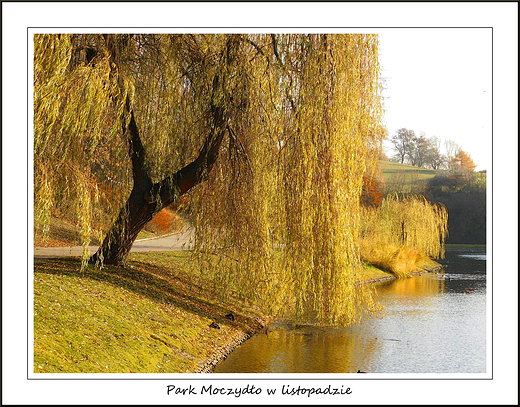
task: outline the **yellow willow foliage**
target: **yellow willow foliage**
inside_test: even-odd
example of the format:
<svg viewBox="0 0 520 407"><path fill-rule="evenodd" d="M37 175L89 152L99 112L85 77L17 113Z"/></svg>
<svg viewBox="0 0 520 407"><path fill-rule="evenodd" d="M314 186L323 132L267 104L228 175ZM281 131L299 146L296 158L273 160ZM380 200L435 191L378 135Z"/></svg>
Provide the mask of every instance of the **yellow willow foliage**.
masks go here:
<svg viewBox="0 0 520 407"><path fill-rule="evenodd" d="M356 285L356 275L362 267L358 247L360 216L359 199L362 187L362 178L367 168L374 166L371 148L382 135L379 125L381 112L378 81L377 42L376 36L354 35L323 36L311 35L280 38L279 50L285 63L271 59L268 64L279 70L270 75L263 74L268 67L263 59L241 66L241 77L234 89L247 90L244 111L233 122L234 135L229 142L239 145L220 158L213 178L199 190L203 206L196 211L198 223L198 252L220 288L232 287L277 315L307 322L334 324L348 324L358 320L366 310L373 310L374 305L370 290L366 287ZM280 81L293 84L289 88L278 90ZM226 264L230 268L218 268L215 264Z"/></svg>
<svg viewBox="0 0 520 407"><path fill-rule="evenodd" d="M122 102L114 103L114 96L120 93L121 89L110 76L110 67L107 55L101 56L94 65L83 65L71 68L72 48L71 35L49 35L34 35L34 152L35 172L34 177L36 196L39 191L52 191L45 196L52 196L52 200L40 208L50 213L66 214L69 220L79 224L80 232L85 241L89 239L92 219L90 209L96 196L97 187L92 187L94 180L85 181L92 177L92 171L94 167L112 166L101 179L96 179L95 182L106 182L105 189L118 190L129 189L120 187L128 176L128 165L123 161L115 166L111 156L127 157L126 144L114 136L120 129L121 123L117 118L121 113L123 106ZM102 213L111 208L98 208L97 218L103 217ZM115 206L119 206L122 196L116 196Z"/></svg>
<svg viewBox="0 0 520 407"><path fill-rule="evenodd" d="M50 227L51 210L53 203L53 193L48 175L44 168L40 168L39 175L39 181L37 185L37 190L35 187L34 212L35 224L39 226L43 238L49 237Z"/></svg>
<svg viewBox="0 0 520 407"><path fill-rule="evenodd" d="M110 35L76 35L35 35L34 40L34 111L35 195L38 214L58 207L63 214L71 204L86 243L93 225L106 231L128 195L133 182L126 141L121 126L130 119L124 103L129 99L146 153L146 169L155 181L174 173L196 157L212 127L211 105L225 108L228 131L208 180L194 188L192 195L196 230L195 268L201 269L214 279L216 293L240 295L275 315L307 322L341 325L352 323L375 307L369 288L356 285L356 277L362 266L358 247L362 215L359 203L364 175L373 171L384 132L382 127L377 35L236 34Z"/></svg>
<svg viewBox="0 0 520 407"><path fill-rule="evenodd" d="M80 224L80 232L82 240L82 253L83 251L81 268L82 270L87 266L87 261L90 255L89 247L92 233L91 222L92 224L92 205L97 199L97 187L94 185L88 185L88 180L85 179L83 175L78 175L77 180L79 181L77 185L77 193L79 197L77 201L77 214Z"/></svg>
<svg viewBox="0 0 520 407"><path fill-rule="evenodd" d="M412 248L424 255L437 259L444 257L444 241L448 233L448 214L446 208L440 204L433 204L420 195L401 197L395 194L384 198L381 208L365 208L363 219L363 238L373 247L405 247Z"/></svg>

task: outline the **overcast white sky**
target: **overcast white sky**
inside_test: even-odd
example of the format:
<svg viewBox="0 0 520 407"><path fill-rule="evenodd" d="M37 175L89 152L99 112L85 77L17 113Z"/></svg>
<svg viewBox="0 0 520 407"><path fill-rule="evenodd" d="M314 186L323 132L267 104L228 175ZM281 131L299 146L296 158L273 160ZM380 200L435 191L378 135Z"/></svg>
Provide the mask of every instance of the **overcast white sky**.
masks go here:
<svg viewBox="0 0 520 407"><path fill-rule="evenodd" d="M398 28L380 31L380 60L386 88L384 92L386 109L385 118L390 137L400 128L412 129L417 134L424 132L428 137L436 136L442 140L451 140L459 144L464 151L468 152L477 166L477 170L490 169L491 165L492 115L492 34L490 28L462 28L454 29L436 28L432 29L422 28ZM392 147L388 142L385 146Z"/></svg>

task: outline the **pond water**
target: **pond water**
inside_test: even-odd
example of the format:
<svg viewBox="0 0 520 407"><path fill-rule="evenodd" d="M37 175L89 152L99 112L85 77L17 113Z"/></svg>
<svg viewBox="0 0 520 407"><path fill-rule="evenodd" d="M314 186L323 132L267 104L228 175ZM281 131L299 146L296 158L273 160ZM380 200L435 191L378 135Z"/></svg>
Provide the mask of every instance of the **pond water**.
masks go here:
<svg viewBox="0 0 520 407"><path fill-rule="evenodd" d="M214 373L354 373L359 371L374 373L486 373L486 249L462 250L448 249L445 260L440 261L445 267L438 273L425 273L408 279L396 280L379 285L376 291L384 310L376 317L366 319L358 324L344 328L328 328L308 326L295 326L287 323L275 322L268 327L267 333L257 334L239 347L214 369Z"/></svg>

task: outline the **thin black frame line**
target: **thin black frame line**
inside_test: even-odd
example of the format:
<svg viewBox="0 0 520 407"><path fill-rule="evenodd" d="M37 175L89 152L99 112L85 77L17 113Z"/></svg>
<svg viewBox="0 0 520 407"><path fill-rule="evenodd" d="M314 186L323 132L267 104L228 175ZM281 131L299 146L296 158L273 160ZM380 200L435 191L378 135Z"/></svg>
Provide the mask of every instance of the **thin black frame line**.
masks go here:
<svg viewBox="0 0 520 407"><path fill-rule="evenodd" d="M493 156L494 138L494 31L492 26L491 31L491 170L492 187L490 192L491 208L493 209L494 205L493 195L494 181L494 175L493 166L494 160ZM494 373L494 336L493 334L494 330L494 317L493 313L494 305L494 287L493 280L494 274L492 271L491 276L491 310L490 314L491 320L491 376L493 379ZM494 271L494 258L493 251L494 247L493 234L494 221L493 214L493 210L491 212L491 231L490 235L491 239L491 270ZM489 212L487 206L487 199L486 202L486 217ZM486 262L486 279L488 278L487 267L487 259ZM486 252L487 250L487 235L486 237ZM486 186L486 196L487 194L487 184ZM486 284L486 292L487 290L487 282ZM486 179L487 181L487 174Z"/></svg>
<svg viewBox="0 0 520 407"><path fill-rule="evenodd" d="M202 380L206 381L223 380L233 381L238 380L263 381L295 380L299 381L310 380L316 381L321 380L336 381L340 380L347 381L402 381L460 381L490 381L494 378L470 378L466 377L444 378L403 378L372 378L358 377L356 373L333 373L339 375L355 375L351 377L337 378L330 377L326 378L302 377L276 378L256 377L252 376L246 377L218 377L212 376L225 374L236 375L253 375L256 373L209 373L209 376L188 378L184 377L180 378L172 377L165 378L161 377L148 378L144 377L132 378L109 378L111 377L97 378L81 377L77 378L67 377L68 378L50 377L27 377L27 380L32 380L36 381L43 380L82 380L93 381L97 380L124 381L132 380L136 381L165 380L175 381L186 380ZM201 375L208 375L208 373L164 373L164 375L186 374ZM52 374L65 374L70 375L83 373L36 373L41 375ZM265 374L298 374L296 373L262 373ZM118 375L125 374L134 375L133 373L113 373ZM108 373L88 373L95 375ZM322 373L325 374L332 374L330 373Z"/></svg>
<svg viewBox="0 0 520 407"><path fill-rule="evenodd" d="M27 128L26 130L27 136L26 140L27 160L26 166L27 172L26 178L27 182L27 236L26 240L27 244L27 263L26 286L27 293L26 300L26 304L27 308L26 312L27 318L27 338L26 345L27 351L26 355L27 375L29 381L29 351L30 353L29 344L30 340L29 335L29 323L30 319L29 298L29 277L30 275L34 277L34 266L31 274L30 272L29 267L30 262L29 257L29 219L30 215L29 204L29 186L29 167L30 159L34 160L34 151L31 158L30 153L28 148L29 144L30 130L31 127L29 122L30 118L28 113L30 103L29 96L29 44L30 40L29 33L29 29L27 30L26 47L27 45L26 54L26 93L27 97L26 104L26 115L27 113L26 124ZM34 301L33 302L33 307L32 314L34 319ZM34 182L31 189L34 191ZM33 342L34 340L34 328L33 330ZM34 345L32 351L34 357ZM34 217L34 206L33 208L33 219ZM34 296L34 288L33 290L33 298ZM33 321L33 327L34 325L34 320ZM34 247L34 242L32 244Z"/></svg>
<svg viewBox="0 0 520 407"><path fill-rule="evenodd" d="M288 378L263 378L245 377L237 378L231 377L221 378L212 376L211 378L202 377L186 378L71 378L49 378L29 377L29 366L28 362L29 348L29 337L27 337L27 352L26 356L27 374L27 380L110 380L114 381L143 380L332 380L330 381L340 380L433 380L437 381L442 380L493 380L494 373L493 332L494 327L493 308L494 295L492 283L491 296L491 377L487 378L375 378L300 378L296 377ZM491 104L491 163L492 173L491 177L493 182L493 152L494 130L494 83L493 79L494 67L494 47L493 27L488 27L483 27L302 27L307 28L349 29L352 28L375 29L385 28L392 29L491 29L491 91L492 95ZM29 83L28 79L29 75L29 49L30 35L29 30L41 28L76 28L80 29L91 28L120 28L118 27L27 27L27 48L26 52L27 64L27 95L29 95ZM27 302L27 333L29 330L29 306L29 257L27 257ZM261 27L148 27L149 28L173 28L177 29L190 28L216 28L220 29L225 28L263 28ZM29 123L29 116L27 116L27 168L29 161L29 153L28 149L30 128ZM493 213L491 211L491 239L493 244L493 228L494 224ZM27 205L27 226L29 226L29 205ZM493 206L493 183L492 181L491 198L492 208ZM29 255L29 233L27 236L27 252ZM265 28L299 28L301 27L262 27ZM29 188L29 173L27 170L27 185ZM29 98L27 98L27 113L29 110ZM493 245L491 245L491 252L493 255ZM132 27L140 29L147 27ZM494 264L492 255L492 270ZM491 282L493 282L493 273L491 276ZM248 373L233 373L243 375ZM336 373L342 375L349 373Z"/></svg>
<svg viewBox="0 0 520 407"><path fill-rule="evenodd" d="M240 26L236 27L185 27L184 26L178 27L167 26L153 27L125 27L127 26L115 27L89 26L78 27L58 26L33 26L26 29L105 29L176 29L174 30L183 29L220 29L218 30L227 29L307 29L493 29L493 26L461 26L453 27L437 26L417 27L413 26L393 27L382 26L366 27L351 26L345 27L324 27L320 26L312 27L289 26L285 27L257 26L259 27L244 27ZM211 35L215 33L207 33Z"/></svg>

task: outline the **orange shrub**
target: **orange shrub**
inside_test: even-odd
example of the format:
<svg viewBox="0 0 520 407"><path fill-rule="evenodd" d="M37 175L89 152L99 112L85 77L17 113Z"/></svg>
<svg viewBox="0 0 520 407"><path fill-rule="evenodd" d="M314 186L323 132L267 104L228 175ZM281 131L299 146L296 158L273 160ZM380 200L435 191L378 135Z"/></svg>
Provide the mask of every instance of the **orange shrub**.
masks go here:
<svg viewBox="0 0 520 407"><path fill-rule="evenodd" d="M183 225L183 221L175 212L168 208L164 208L155 215L152 219L145 227L146 230L155 233L161 234L173 232L177 231L181 229Z"/></svg>

